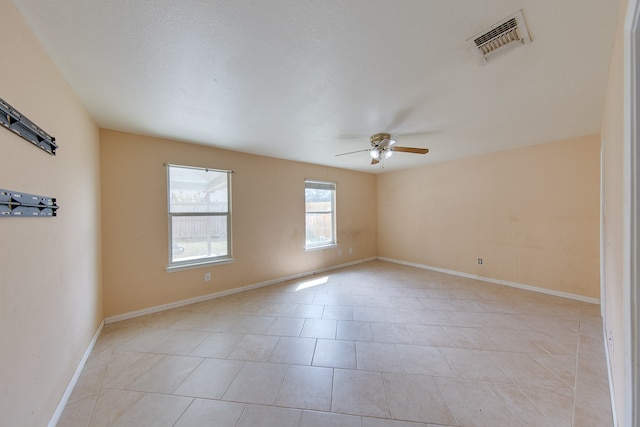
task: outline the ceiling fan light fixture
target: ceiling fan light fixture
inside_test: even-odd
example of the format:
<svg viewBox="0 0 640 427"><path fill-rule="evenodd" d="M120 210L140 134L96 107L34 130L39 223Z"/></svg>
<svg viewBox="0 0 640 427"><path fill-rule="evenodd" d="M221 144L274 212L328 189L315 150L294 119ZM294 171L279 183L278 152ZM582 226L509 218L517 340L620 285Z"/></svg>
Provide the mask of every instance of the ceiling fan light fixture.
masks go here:
<svg viewBox="0 0 640 427"><path fill-rule="evenodd" d="M380 157L380 151L376 148L370 150L370 155L372 158L373 159L378 160Z"/></svg>
<svg viewBox="0 0 640 427"><path fill-rule="evenodd" d="M392 150L385 150L384 153L384 159L388 159L392 156L393 152Z"/></svg>

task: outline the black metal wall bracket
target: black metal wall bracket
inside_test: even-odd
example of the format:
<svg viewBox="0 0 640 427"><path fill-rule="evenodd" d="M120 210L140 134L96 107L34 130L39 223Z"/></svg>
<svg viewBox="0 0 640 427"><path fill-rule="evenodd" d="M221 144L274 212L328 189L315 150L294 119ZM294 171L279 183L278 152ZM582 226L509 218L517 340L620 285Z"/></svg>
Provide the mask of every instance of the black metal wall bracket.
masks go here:
<svg viewBox="0 0 640 427"><path fill-rule="evenodd" d="M0 189L0 216L56 216L56 211L59 207L56 203L56 198L35 195L13 191Z"/></svg>
<svg viewBox="0 0 640 427"><path fill-rule="evenodd" d="M55 152L58 147L55 142L55 138L51 136L36 125L1 98L0 99L0 124L38 147L52 155L56 154Z"/></svg>

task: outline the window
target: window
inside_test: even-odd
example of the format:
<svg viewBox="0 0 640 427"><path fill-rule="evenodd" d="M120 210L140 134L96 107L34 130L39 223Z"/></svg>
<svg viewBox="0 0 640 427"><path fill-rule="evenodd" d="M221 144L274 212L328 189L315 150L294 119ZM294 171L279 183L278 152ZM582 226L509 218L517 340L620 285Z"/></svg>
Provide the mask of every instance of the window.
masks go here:
<svg viewBox="0 0 640 427"><path fill-rule="evenodd" d="M331 182L324 182L307 180L305 183L305 215L306 233L305 248L308 249L336 244L335 195L336 189L336 184Z"/></svg>
<svg viewBox="0 0 640 427"><path fill-rule="evenodd" d="M168 170L169 257L169 268L182 267L231 259L231 234L230 171L181 166L169 165Z"/></svg>

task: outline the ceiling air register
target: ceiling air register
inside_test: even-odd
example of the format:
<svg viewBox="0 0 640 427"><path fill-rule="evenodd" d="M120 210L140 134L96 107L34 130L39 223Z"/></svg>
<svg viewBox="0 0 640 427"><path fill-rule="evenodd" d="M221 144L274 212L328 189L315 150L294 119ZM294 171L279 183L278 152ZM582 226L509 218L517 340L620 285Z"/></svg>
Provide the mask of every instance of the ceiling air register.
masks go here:
<svg viewBox="0 0 640 427"><path fill-rule="evenodd" d="M495 24L486 30L468 39L467 42L478 57L482 63L484 63L514 48L531 42L531 40L521 10L512 15Z"/></svg>

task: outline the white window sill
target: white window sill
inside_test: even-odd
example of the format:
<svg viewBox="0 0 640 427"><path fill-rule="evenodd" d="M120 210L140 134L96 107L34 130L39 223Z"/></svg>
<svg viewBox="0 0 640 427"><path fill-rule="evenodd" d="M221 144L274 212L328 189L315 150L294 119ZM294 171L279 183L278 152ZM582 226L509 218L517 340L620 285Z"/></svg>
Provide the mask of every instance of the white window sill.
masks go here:
<svg viewBox="0 0 640 427"><path fill-rule="evenodd" d="M315 246L305 247L305 251L312 251L321 250L339 247L337 243L333 243L331 244Z"/></svg>
<svg viewBox="0 0 640 427"><path fill-rule="evenodd" d="M172 272L199 268L212 266L216 265L233 263L236 260L233 258L223 258L225 259L199 261L187 262L166 267L166 272Z"/></svg>

